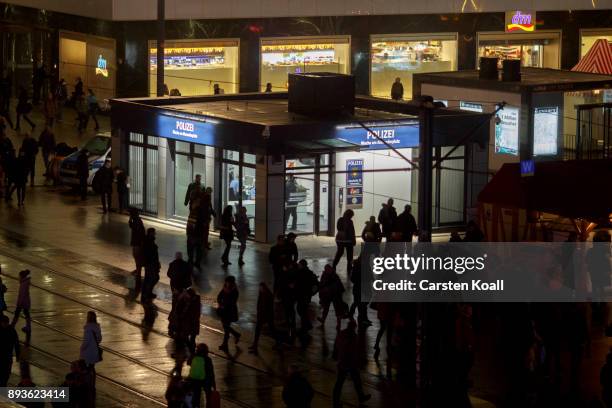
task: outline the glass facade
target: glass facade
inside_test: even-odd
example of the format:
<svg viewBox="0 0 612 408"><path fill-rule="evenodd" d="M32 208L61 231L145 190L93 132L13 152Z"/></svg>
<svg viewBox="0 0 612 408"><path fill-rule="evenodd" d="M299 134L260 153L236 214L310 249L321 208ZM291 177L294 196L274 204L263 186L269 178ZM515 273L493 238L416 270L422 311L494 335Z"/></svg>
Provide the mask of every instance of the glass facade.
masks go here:
<svg viewBox="0 0 612 408"><path fill-rule="evenodd" d="M153 136L147 136L142 134L130 132L129 137L128 148L129 160L129 164L128 169L130 178L129 205L147 213L153 214L157 214L158 208L158 182L159 176L158 143L158 138Z"/></svg>
<svg viewBox="0 0 612 408"><path fill-rule="evenodd" d="M504 59L520 59L522 66L529 67L548 68L559 69L560 65L560 53L561 31L548 31L542 30L531 33L522 33L518 34L508 33L478 33L478 50L477 57L496 57L500 59L500 67ZM478 66L478 60L475 65Z"/></svg>
<svg viewBox="0 0 612 408"><path fill-rule="evenodd" d="M228 39L230 40L180 40L166 41L166 46L164 50L164 75L168 93L176 95L175 89L181 95L209 95L214 93L214 85L218 83L221 93L237 93L239 89L239 40ZM157 53L156 42L151 41L149 45L149 90L150 96L156 96Z"/></svg>
<svg viewBox="0 0 612 408"><path fill-rule="evenodd" d="M387 98L391 98L391 88L396 78L400 78L404 89L404 99L412 99L412 75L417 73L450 71L457 70L457 39L456 34L428 34L424 35L397 35L371 36L371 63L370 92L372 96Z"/></svg>
<svg viewBox="0 0 612 408"><path fill-rule="evenodd" d="M286 91L288 86L288 73L329 72L350 74L350 40L348 36L334 36L332 37L289 37L261 39L260 56L260 90L265 91L267 83L271 84L273 91Z"/></svg>
<svg viewBox="0 0 612 408"><path fill-rule="evenodd" d="M612 29L602 29L600 30L581 30L580 45L580 58L584 57L598 39L603 39L612 44Z"/></svg>
<svg viewBox="0 0 612 408"><path fill-rule="evenodd" d="M222 207L231 206L234 208L234 214L241 205L246 208L252 235L255 231L254 217L255 219L255 182L256 178L255 159L255 155L232 150L223 150L221 162L221 201Z"/></svg>

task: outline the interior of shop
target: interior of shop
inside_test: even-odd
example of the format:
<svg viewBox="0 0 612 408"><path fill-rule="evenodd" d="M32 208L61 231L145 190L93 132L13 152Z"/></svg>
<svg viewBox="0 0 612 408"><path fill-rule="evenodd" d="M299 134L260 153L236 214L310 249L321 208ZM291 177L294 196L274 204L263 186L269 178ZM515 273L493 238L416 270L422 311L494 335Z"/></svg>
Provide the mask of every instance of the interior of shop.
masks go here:
<svg viewBox="0 0 612 408"><path fill-rule="evenodd" d="M214 85L218 84L222 93L237 93L239 89L239 40L175 40L166 42L166 47L164 51L164 73L168 94L188 96L197 95L210 95L214 93ZM149 45L149 96L156 96L157 53L156 42L151 41Z"/></svg>
<svg viewBox="0 0 612 408"><path fill-rule="evenodd" d="M598 39L603 39L612 44L612 29L607 30L581 30L580 58L584 57Z"/></svg>
<svg viewBox="0 0 612 408"><path fill-rule="evenodd" d="M371 42L371 67L370 92L372 96L390 98L391 87L396 78L400 78L404 88L404 99L412 99L412 75L416 73L452 71L457 69L457 41L456 34L439 35L435 34L429 34L425 36L373 36Z"/></svg>
<svg viewBox="0 0 612 408"><path fill-rule="evenodd" d="M506 59L520 59L522 66L527 67L560 69L560 32L548 32L540 31L533 33L526 34L504 33L478 33L478 57L494 57L499 58L499 63L501 68L502 61Z"/></svg>
<svg viewBox="0 0 612 408"><path fill-rule="evenodd" d="M350 74L350 41L348 36L335 36L333 37L284 37L280 39L261 39L260 74L260 85L261 91L265 91L268 83L272 85L272 92L286 91L288 87L288 73L328 72Z"/></svg>

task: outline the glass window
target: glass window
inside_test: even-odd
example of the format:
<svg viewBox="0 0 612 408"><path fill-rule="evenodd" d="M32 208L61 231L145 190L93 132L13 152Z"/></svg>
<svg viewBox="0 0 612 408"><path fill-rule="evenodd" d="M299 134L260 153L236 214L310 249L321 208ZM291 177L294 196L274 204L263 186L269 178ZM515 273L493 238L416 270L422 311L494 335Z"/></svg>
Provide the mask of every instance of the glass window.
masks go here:
<svg viewBox="0 0 612 408"><path fill-rule="evenodd" d="M176 152L189 153L190 151L190 144L186 142L179 141L175 141L175 146Z"/></svg>
<svg viewBox="0 0 612 408"><path fill-rule="evenodd" d="M204 145L194 144L194 153L201 155L206 155L206 146Z"/></svg>
<svg viewBox="0 0 612 408"><path fill-rule="evenodd" d="M238 151L228 150L223 150L223 158L226 159L235 161L239 161L240 155Z"/></svg>
<svg viewBox="0 0 612 408"><path fill-rule="evenodd" d="M143 173L144 165L144 148L139 146L129 145L129 174L130 178L129 201L130 206L141 210L144 209L144 171Z"/></svg>
<svg viewBox="0 0 612 408"><path fill-rule="evenodd" d="M260 83L261 91L265 91L266 84L270 83L273 91L286 91L288 86L288 73L329 72L350 74L350 46L348 37L340 36L326 38L296 38L268 39L262 40L261 51Z"/></svg>
<svg viewBox="0 0 612 408"><path fill-rule="evenodd" d="M256 155L247 153L244 153L243 156L243 162L247 164L256 164Z"/></svg>
<svg viewBox="0 0 612 408"><path fill-rule="evenodd" d="M285 215L284 219L285 225L285 230L300 233L314 233L313 219L314 209L314 177L311 175L300 176L298 170L286 176L285 185ZM308 169L302 171L311 172Z"/></svg>
<svg viewBox="0 0 612 408"><path fill-rule="evenodd" d="M147 136L147 140L149 145L158 146L159 140L159 138L155 136L149 136L151 135Z"/></svg>
<svg viewBox="0 0 612 408"><path fill-rule="evenodd" d="M222 196L223 206L232 205L235 210L239 203L240 196L239 167L237 164L223 163L222 170Z"/></svg>
<svg viewBox="0 0 612 408"><path fill-rule="evenodd" d="M527 67L544 67L544 44L508 44L506 45L481 45L479 48L479 56L496 57L500 59L500 68L502 65L502 61L506 59L521 59L521 65Z"/></svg>
<svg viewBox="0 0 612 408"><path fill-rule="evenodd" d="M210 95L214 93L214 85L218 83L221 93L236 93L239 89L239 72L238 68L239 50L239 40L175 40L166 42L164 52L165 91L169 94L192 95ZM149 88L150 96L156 96L157 51L156 42L152 41L149 48Z"/></svg>
<svg viewBox="0 0 612 408"><path fill-rule="evenodd" d="M175 158L175 193L174 191L175 201L174 212L176 216L187 218L189 212L187 207L184 203L185 198L188 187L192 180L192 173L191 162L188 155L177 154Z"/></svg>
<svg viewBox="0 0 612 408"><path fill-rule="evenodd" d="M158 171L158 153L157 149L148 148L146 151L146 194L144 206L144 211L155 214L157 213L158 183L159 176Z"/></svg>
<svg viewBox="0 0 612 408"><path fill-rule="evenodd" d="M440 212L440 224L463 222L464 208L464 159L456 159L454 160L447 160L443 162L444 168L440 170L440 196L439 200Z"/></svg>
<svg viewBox="0 0 612 408"><path fill-rule="evenodd" d="M144 135L139 133L130 132L129 137L130 141L138 143L144 143Z"/></svg>
<svg viewBox="0 0 612 408"><path fill-rule="evenodd" d="M416 73L452 71L457 69L457 41L455 35L438 36L440 39L430 39L437 36L432 34L429 38L393 37L373 37L371 45L371 95L378 97L390 98L393 84L399 77L403 88L403 99L412 99L412 75Z"/></svg>
<svg viewBox="0 0 612 408"><path fill-rule="evenodd" d="M319 212L319 233L322 234L326 233L328 231L329 217L329 193L330 195L329 186L329 175L326 173L322 173L320 176L320 181Z"/></svg>
<svg viewBox="0 0 612 408"><path fill-rule="evenodd" d="M598 34L594 33L590 34L586 34L581 37L581 46L580 50L581 54L580 56L581 58L585 56L597 40L602 39L608 42L608 43L612 42L612 30L605 30Z"/></svg>
<svg viewBox="0 0 612 408"><path fill-rule="evenodd" d="M254 233L255 229L254 221L255 217L255 176L256 172L255 168L243 167L242 190L242 205L247 209L247 215L249 219L249 223L252 233Z"/></svg>

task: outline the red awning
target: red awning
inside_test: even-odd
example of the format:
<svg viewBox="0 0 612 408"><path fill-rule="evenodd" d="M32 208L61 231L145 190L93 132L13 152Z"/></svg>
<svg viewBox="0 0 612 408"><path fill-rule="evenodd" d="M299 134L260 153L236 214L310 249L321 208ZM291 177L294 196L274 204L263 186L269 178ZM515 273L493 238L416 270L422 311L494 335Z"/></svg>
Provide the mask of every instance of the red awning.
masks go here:
<svg viewBox="0 0 612 408"><path fill-rule="evenodd" d="M595 221L607 220L612 211L612 160L577 160L572 161L560 161L536 162L534 177L521 177L519 164L504 164L501 168L479 194L478 198L479 202L497 204L510 208L521 208L549 213L569 218L580 218Z"/></svg>
<svg viewBox="0 0 612 408"><path fill-rule="evenodd" d="M606 39L598 39L587 53L572 70L573 71L612 75L612 45Z"/></svg>

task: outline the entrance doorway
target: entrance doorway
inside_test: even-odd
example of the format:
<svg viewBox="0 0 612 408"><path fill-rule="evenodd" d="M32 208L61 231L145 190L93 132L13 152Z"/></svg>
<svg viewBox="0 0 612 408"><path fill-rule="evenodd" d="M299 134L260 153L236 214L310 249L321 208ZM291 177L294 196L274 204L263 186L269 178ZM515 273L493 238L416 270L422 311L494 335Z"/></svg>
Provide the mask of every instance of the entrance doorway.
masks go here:
<svg viewBox="0 0 612 408"><path fill-rule="evenodd" d="M329 210L332 206L331 201L334 197L330 193L330 173L329 153L314 156L290 158L285 159L285 204L284 229L286 233L326 235L333 230L330 226L330 215Z"/></svg>

